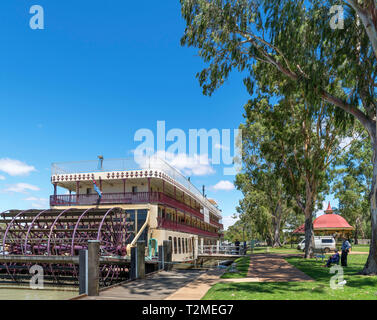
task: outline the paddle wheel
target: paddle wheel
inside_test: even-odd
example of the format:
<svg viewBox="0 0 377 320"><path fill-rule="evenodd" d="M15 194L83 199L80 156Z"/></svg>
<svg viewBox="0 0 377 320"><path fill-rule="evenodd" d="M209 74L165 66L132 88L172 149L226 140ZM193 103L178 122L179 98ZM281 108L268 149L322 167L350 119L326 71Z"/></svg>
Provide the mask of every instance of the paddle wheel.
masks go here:
<svg viewBox="0 0 377 320"><path fill-rule="evenodd" d="M100 240L100 256L126 256L126 245L130 242L130 237L133 232L131 227L132 223L124 210L117 207L106 209L91 208L87 209L68 208L64 210L53 209L39 210L12 210L1 213L0 222L2 226L1 240L2 254L29 256L78 256L81 249L87 249L88 240ZM70 285L78 283L78 265L72 264L43 264L44 280L55 284ZM28 282L31 276L29 270L33 263L6 263L1 265L0 278L5 282ZM128 267L108 264L100 266L100 285L105 286L128 278Z"/></svg>

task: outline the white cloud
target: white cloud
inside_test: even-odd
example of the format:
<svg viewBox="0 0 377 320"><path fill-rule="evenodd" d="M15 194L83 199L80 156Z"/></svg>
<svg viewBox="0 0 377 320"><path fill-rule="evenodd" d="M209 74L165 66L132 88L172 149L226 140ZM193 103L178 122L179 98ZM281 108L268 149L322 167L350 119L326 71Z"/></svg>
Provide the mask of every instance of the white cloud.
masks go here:
<svg viewBox="0 0 377 320"><path fill-rule="evenodd" d="M330 201L326 200L322 202L322 209L319 210L317 206L315 207L315 211L316 217L318 217L326 213L323 211L327 210L327 209L329 202Z"/></svg>
<svg viewBox="0 0 377 320"><path fill-rule="evenodd" d="M339 147L345 151L348 151L352 142L355 140L359 140L360 142L362 139L362 135L356 132L351 136L353 137L348 137L341 139L340 144L339 142Z"/></svg>
<svg viewBox="0 0 377 320"><path fill-rule="evenodd" d="M213 186L209 188L213 189L211 190L219 191L217 190L228 191L233 190L235 188L233 183L229 181L225 180L222 180Z"/></svg>
<svg viewBox="0 0 377 320"><path fill-rule="evenodd" d="M24 199L26 201L38 201L39 199L35 197L29 197Z"/></svg>
<svg viewBox="0 0 377 320"><path fill-rule="evenodd" d="M208 155L200 155L194 154L193 156L189 156L184 153L178 154L162 151L157 151L150 159L146 157L142 157L135 159L138 164L142 167L148 166L150 162L152 166L158 167L163 165L158 159L164 160L173 167L178 170L185 175L190 176L201 176L213 174L216 172L211 165L209 160Z"/></svg>
<svg viewBox="0 0 377 320"><path fill-rule="evenodd" d="M346 150L344 151L348 151L350 147L351 142L355 139L351 137L347 137L343 139L342 139L339 144L339 146L340 148Z"/></svg>
<svg viewBox="0 0 377 320"><path fill-rule="evenodd" d="M226 150L230 150L230 148L226 146L222 145L218 143L217 142L214 146L215 149Z"/></svg>
<svg viewBox="0 0 377 320"><path fill-rule="evenodd" d="M4 176L0 175L0 180L5 180L6 178Z"/></svg>
<svg viewBox="0 0 377 320"><path fill-rule="evenodd" d="M27 164L18 160L11 159L7 158L3 158L1 159L0 160L0 171L2 171L12 176L26 175L36 170L34 166L27 165Z"/></svg>
<svg viewBox="0 0 377 320"><path fill-rule="evenodd" d="M36 186L30 184L24 183L15 183L17 184L10 185L8 188L4 189L4 191L9 192L22 193L27 194L28 192L26 191L39 191L40 189Z"/></svg>
<svg viewBox="0 0 377 320"><path fill-rule="evenodd" d="M215 172L211 165L207 155L202 155L200 156L195 154L191 157L186 154L180 154L176 155L172 154L167 154L166 161L175 168L181 171L187 175L201 176L215 173Z"/></svg>
<svg viewBox="0 0 377 320"><path fill-rule="evenodd" d="M42 209L48 207L49 201L48 199L44 198L29 197L23 200L28 201L32 201L31 207L38 209Z"/></svg>
<svg viewBox="0 0 377 320"><path fill-rule="evenodd" d="M222 222L224 227L224 230L227 230L228 228L228 227L232 226L235 222L239 220L238 218L235 219L231 216L227 216L222 218Z"/></svg>

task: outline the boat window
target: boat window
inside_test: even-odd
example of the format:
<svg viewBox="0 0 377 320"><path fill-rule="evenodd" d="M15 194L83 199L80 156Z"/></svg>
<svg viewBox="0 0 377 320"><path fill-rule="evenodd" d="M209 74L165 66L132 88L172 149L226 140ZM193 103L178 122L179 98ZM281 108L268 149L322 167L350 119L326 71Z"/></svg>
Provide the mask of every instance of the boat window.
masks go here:
<svg viewBox="0 0 377 320"><path fill-rule="evenodd" d="M186 253L188 253L188 239L187 238L185 239L186 245Z"/></svg>
<svg viewBox="0 0 377 320"><path fill-rule="evenodd" d="M182 238L182 253L185 253L185 244L184 240L186 239Z"/></svg>
<svg viewBox="0 0 377 320"><path fill-rule="evenodd" d="M174 237L174 254L177 254L177 239L178 238Z"/></svg>
<svg viewBox="0 0 377 320"><path fill-rule="evenodd" d="M171 241L172 249L172 253L175 252L173 251L174 249L172 238L170 235L168 238L169 241Z"/></svg>
<svg viewBox="0 0 377 320"><path fill-rule="evenodd" d="M137 193L137 186L132 186L132 193Z"/></svg>
<svg viewBox="0 0 377 320"><path fill-rule="evenodd" d="M181 238L178 238L178 246L179 254L181 254Z"/></svg>

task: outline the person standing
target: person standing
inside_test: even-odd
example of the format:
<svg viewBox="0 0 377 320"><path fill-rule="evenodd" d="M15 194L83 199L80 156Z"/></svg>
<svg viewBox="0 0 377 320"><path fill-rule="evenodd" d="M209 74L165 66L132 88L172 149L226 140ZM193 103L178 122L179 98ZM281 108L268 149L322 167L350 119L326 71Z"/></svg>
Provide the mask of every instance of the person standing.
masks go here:
<svg viewBox="0 0 377 320"><path fill-rule="evenodd" d="M351 245L349 241L345 238L344 237L341 249L342 253L341 254L341 265L343 266L347 266L347 256L351 247Z"/></svg>
<svg viewBox="0 0 377 320"><path fill-rule="evenodd" d="M102 197L102 193L100 189L99 187L98 189L98 187L95 180L93 180L93 186L94 190L97 192L98 196L97 203L98 206L100 202Z"/></svg>

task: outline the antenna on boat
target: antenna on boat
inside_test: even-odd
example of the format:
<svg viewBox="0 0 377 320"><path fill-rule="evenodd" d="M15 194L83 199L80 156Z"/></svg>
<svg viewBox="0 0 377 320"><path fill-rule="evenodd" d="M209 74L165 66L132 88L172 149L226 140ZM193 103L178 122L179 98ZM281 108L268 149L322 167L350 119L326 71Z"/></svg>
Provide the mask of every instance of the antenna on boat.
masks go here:
<svg viewBox="0 0 377 320"><path fill-rule="evenodd" d="M104 159L102 155L99 155L98 158L98 170L101 170L102 172L103 168L103 161Z"/></svg>

